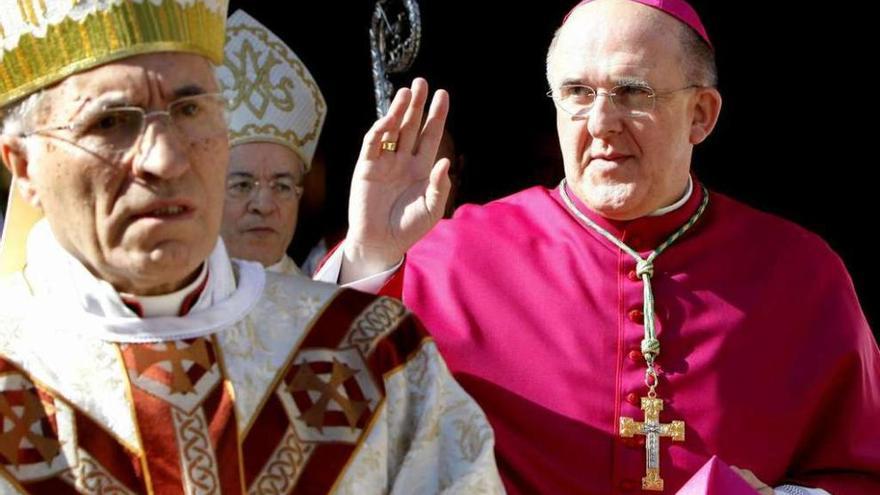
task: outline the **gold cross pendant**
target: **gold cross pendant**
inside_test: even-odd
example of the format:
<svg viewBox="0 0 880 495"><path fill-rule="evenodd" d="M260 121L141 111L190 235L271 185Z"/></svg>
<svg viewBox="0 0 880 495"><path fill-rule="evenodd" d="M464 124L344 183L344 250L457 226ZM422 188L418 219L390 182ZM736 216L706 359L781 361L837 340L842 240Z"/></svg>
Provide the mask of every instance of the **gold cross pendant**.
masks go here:
<svg viewBox="0 0 880 495"><path fill-rule="evenodd" d="M663 403L661 399L648 397L641 397L641 408L644 412L644 422L639 422L627 417L620 417L620 435L624 438L630 438L637 434L646 436L646 475L642 480L642 490L663 491L663 480L660 476L659 469L659 442L661 437L671 437L673 441L685 441L685 423L681 421L673 421L667 424L660 423L659 414L663 409Z"/></svg>

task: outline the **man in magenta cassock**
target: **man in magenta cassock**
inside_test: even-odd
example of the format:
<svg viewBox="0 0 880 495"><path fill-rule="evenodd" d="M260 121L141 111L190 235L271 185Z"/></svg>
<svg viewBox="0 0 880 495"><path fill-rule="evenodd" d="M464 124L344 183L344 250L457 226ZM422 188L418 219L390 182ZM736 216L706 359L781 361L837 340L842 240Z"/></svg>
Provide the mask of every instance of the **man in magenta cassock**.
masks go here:
<svg viewBox="0 0 880 495"><path fill-rule="evenodd" d="M457 379L485 410L497 434L496 457L510 494L675 493L698 473L730 474L751 493L880 494L880 355L843 263L821 238L791 223L706 189L691 171L692 150L712 133L721 110L712 45L695 11L684 0L599 0L579 4L568 16L551 44L546 65L567 178L556 189L532 188L483 206L467 206L435 227L448 186L445 161L412 165L424 152L414 140L427 92L423 80L400 92L388 116L374 127L366 141L383 140L381 155L363 153L354 177L349 236L319 275L359 284L402 292L404 301L426 322ZM725 493L744 493L731 484Z"/></svg>

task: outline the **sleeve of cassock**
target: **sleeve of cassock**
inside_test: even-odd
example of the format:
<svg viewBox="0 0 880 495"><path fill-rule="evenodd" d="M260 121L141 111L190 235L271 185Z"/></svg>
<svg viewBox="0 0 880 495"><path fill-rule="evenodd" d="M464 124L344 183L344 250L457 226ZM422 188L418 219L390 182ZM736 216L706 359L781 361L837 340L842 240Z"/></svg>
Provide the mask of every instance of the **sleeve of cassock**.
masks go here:
<svg viewBox="0 0 880 495"><path fill-rule="evenodd" d="M388 270L342 285L344 287L372 294L382 295L401 299L404 267L404 259ZM343 260L344 248L344 241L332 249L330 253L321 261L313 276L314 280L328 283L337 284L339 279Z"/></svg>
<svg viewBox="0 0 880 495"><path fill-rule="evenodd" d="M807 407L804 414L810 414L809 428L803 432L786 482L800 486L821 488L834 495L880 493L880 350L861 309L851 280L841 260L836 255L830 254L819 259L811 271L815 275L811 288L806 290L803 316L809 321L793 349L800 349L803 369L794 372L810 377L815 386L808 400L812 407Z"/></svg>

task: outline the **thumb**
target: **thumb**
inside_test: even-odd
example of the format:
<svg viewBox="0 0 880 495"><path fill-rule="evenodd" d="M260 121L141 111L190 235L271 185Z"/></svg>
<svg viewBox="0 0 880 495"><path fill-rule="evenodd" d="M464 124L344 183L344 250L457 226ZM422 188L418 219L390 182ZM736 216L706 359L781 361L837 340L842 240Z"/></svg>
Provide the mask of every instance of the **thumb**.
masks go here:
<svg viewBox="0 0 880 495"><path fill-rule="evenodd" d="M432 169L430 174L428 187L426 191L425 198L427 208L432 219L436 221L442 218L451 188L451 181L449 177L449 170L452 162L447 158L443 158L436 163Z"/></svg>

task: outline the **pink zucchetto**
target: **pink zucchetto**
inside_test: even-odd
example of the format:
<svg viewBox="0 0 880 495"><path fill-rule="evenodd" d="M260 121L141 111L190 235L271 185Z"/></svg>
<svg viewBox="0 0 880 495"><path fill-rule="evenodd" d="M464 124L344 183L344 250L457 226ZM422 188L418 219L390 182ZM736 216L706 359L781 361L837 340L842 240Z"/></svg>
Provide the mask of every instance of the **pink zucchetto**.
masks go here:
<svg viewBox="0 0 880 495"><path fill-rule="evenodd" d="M684 0L629 0L657 9L674 17L687 25L699 34L702 39L711 47L713 47L706 30L697 13L691 5ZM594 0L582 0L573 8L566 15L563 21L563 25L575 9Z"/></svg>

